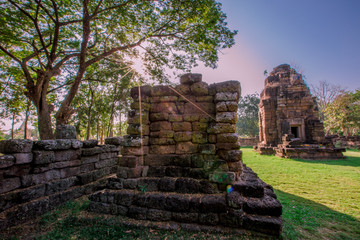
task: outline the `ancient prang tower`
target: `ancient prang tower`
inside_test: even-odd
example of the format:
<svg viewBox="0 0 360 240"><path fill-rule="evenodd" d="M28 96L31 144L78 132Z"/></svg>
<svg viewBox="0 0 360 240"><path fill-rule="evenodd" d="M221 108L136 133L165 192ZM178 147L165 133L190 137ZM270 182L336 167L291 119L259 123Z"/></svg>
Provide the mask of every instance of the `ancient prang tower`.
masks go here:
<svg viewBox="0 0 360 240"><path fill-rule="evenodd" d="M283 64L275 68L265 80L265 87L260 96L259 113L259 137L260 143L255 148L262 154L275 154L280 157L310 159L338 159L343 157L342 152L345 150L341 148L334 148L333 144L325 139L323 125L319 120L316 102L316 98L312 97L308 88L303 81L302 76L287 64Z"/></svg>
<svg viewBox="0 0 360 240"><path fill-rule="evenodd" d="M230 81L209 85L202 81L202 74L186 74L181 77L179 86L145 86L133 88L131 94L133 101L128 120L129 125L127 133L122 142L122 155L119 159L117 177L110 178L106 189L91 195L89 209L94 212L121 215L137 219L138 224L151 227L158 227L174 230L178 229L216 231L233 231L240 234L251 231L274 235L280 235L282 223L282 208L271 187L259 179L255 173L242 162L242 154L236 133L237 109L240 96L240 82Z"/></svg>

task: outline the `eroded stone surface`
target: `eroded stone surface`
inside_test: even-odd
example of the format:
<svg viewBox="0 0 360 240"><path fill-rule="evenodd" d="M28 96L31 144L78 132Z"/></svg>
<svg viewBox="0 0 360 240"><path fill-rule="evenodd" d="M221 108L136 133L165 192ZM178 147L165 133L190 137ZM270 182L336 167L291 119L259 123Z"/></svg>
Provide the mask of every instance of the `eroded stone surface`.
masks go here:
<svg viewBox="0 0 360 240"><path fill-rule="evenodd" d="M195 230L229 227L239 229L251 229L264 223L264 218L277 218L272 222L277 229L270 233L266 224L258 230L276 235L280 234L281 224L278 220L281 213L281 206L274 197L274 193L249 169L244 166L235 124L237 120L237 104L241 91L239 81L230 81L209 85L201 80L201 74L186 74L180 78L180 84L174 87L164 86L146 87L141 95L147 99L141 114L137 111L141 106L136 102L139 95L137 86L131 91L134 102L131 106L128 133L122 142L122 155L119 159L119 166L117 170L117 181L109 180L107 190L91 195L89 210L95 212L102 212L155 222L176 221L177 226ZM90 162L92 158L91 151L87 151L83 158ZM140 129L143 137L146 141L140 141ZM138 119L147 119L140 125ZM250 213L254 218L247 217ZM84 180L88 177L85 173Z"/></svg>
<svg viewBox="0 0 360 240"><path fill-rule="evenodd" d="M276 154L277 156L284 157L310 159L334 159L343 158L342 153L343 149L334 150L333 144L325 139L323 126L318 117L318 111L315 98L311 96L309 89L305 84L302 78L302 75L297 72L286 63L275 68L265 80L265 87L260 96L259 111L259 143L256 148L261 154Z"/></svg>

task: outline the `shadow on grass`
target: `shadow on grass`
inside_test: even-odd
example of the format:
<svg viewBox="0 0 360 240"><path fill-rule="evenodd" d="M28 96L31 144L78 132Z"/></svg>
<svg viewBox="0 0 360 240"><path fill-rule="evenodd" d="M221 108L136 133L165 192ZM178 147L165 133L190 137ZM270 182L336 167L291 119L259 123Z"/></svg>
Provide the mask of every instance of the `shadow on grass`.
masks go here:
<svg viewBox="0 0 360 240"><path fill-rule="evenodd" d="M299 162L308 163L313 163L331 165L352 166L353 167L360 167L360 156L359 152L351 150L347 150L350 154L353 153L354 153L359 156L352 156L347 155L346 158L347 159L333 160L314 160L296 159L292 159Z"/></svg>
<svg viewBox="0 0 360 240"><path fill-rule="evenodd" d="M360 239L360 221L357 219L348 215L335 211L323 205L310 200L306 199L275 189L277 195L279 200L283 206L283 221L284 219L282 237L285 239Z"/></svg>

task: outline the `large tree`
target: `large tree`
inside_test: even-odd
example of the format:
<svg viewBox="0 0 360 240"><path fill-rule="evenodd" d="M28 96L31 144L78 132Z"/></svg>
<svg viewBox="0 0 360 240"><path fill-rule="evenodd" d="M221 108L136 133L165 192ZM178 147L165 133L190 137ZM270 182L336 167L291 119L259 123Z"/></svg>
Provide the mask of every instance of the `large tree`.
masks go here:
<svg viewBox="0 0 360 240"><path fill-rule="evenodd" d="M318 85L311 85L311 91L312 95L316 97L318 109L319 109L319 117L322 122L326 121L325 116L325 111L329 104L333 101L340 95L344 93L345 93L345 89L341 86L332 84L324 80L319 82Z"/></svg>
<svg viewBox="0 0 360 240"><path fill-rule="evenodd" d="M360 90L356 90L354 93L350 92L346 92L342 94L337 96L332 102L328 104L324 112L325 116L324 126L327 134L335 134L348 136L351 135L358 135L360 132Z"/></svg>
<svg viewBox="0 0 360 240"><path fill-rule="evenodd" d="M221 10L221 5L213 0L160 0L156 1L142 0L6 0L0 2L0 65L12 61L0 69L15 68L23 74L25 93L37 110L40 139L53 139L52 121L51 112L56 109L56 124L66 124L74 112L71 104L80 86L87 68L100 60L125 62L132 58L140 58L148 74L154 78L162 80L166 79L164 68L174 68L188 71L200 61L204 62L206 66L215 67L218 59L218 50L233 46L236 32L228 29L225 22L226 16ZM53 105L49 103L49 93L56 94L57 102Z"/></svg>

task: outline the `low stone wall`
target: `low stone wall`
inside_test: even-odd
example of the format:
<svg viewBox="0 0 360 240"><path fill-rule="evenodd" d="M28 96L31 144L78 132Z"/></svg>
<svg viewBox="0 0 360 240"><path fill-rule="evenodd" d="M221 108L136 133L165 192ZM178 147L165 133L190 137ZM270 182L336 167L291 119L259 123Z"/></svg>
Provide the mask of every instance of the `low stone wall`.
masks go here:
<svg viewBox="0 0 360 240"><path fill-rule="evenodd" d="M38 141L22 140L6 140L0 142L0 192L0 229L4 229L28 220L55 208L66 201L80 197L94 192L105 187L106 182L106 177L116 172L117 157L120 151L119 139L115 138L111 138L106 141L107 145L99 146L97 140L81 141L74 139L63 139Z"/></svg>
<svg viewBox="0 0 360 240"><path fill-rule="evenodd" d="M282 207L271 187L260 180L254 172L243 164L238 135L236 134L237 110L241 90L239 81L221 82L209 85L202 81L202 74L185 74L180 79L180 84L172 87L164 85L135 87L131 90L132 102L128 120L129 126L123 142L122 156L119 160L119 166L116 178L109 179L108 187L90 196L89 212L104 213L125 216L143 221L152 221L164 226L171 225L178 229L204 230L213 227L218 229L231 228L245 232L253 231L274 235L280 235L282 223Z"/></svg>
<svg viewBox="0 0 360 240"><path fill-rule="evenodd" d="M256 146L259 142L259 137L257 136L258 137L244 138L240 137L239 140L240 144L242 147L245 146Z"/></svg>
<svg viewBox="0 0 360 240"><path fill-rule="evenodd" d="M334 135L333 135L326 136L326 139L331 140L334 145L334 146L338 147L351 148L360 149L360 136L342 136Z"/></svg>

